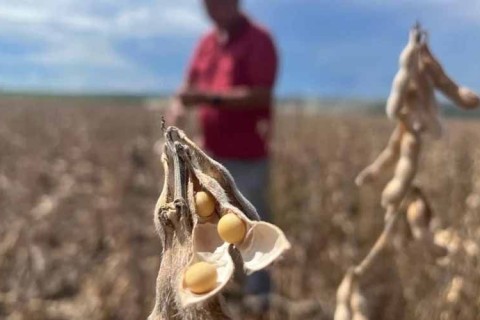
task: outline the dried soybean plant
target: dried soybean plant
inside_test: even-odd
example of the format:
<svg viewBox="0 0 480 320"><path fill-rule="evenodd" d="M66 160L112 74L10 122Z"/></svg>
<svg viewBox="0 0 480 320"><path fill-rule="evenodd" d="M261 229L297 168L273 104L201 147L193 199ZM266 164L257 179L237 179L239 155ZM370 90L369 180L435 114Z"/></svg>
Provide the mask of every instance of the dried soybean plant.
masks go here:
<svg viewBox="0 0 480 320"><path fill-rule="evenodd" d="M438 105L434 94L435 88L439 90L457 105L465 109L474 109L480 105L480 98L470 89L458 85L448 77L441 65L431 52L428 46L426 33L418 24L410 31L409 42L400 55L400 68L394 79L391 92L387 102L386 110L388 117L398 122L386 148L374 162L360 173L356 179L356 185L361 186L376 179L378 175L396 162L396 166L393 179L388 183L382 194L382 204L385 208L392 207L397 207L405 196L416 174L419 155L422 144L422 135L430 133L434 138L439 138L442 133L442 126L439 118Z"/></svg>
<svg viewBox="0 0 480 320"><path fill-rule="evenodd" d="M406 219L413 238L426 247L429 252L436 256L446 255L445 248L436 245L430 229L432 214L431 206L421 189L412 185L417 172L423 134L429 134L435 138L441 137L442 131L437 102L435 96L435 88L439 90L454 103L465 109L472 109L480 106L480 98L470 89L458 85L446 74L441 65L428 48L427 34L418 23L410 31L408 44L402 51L399 61L399 70L394 79L391 92L387 101L386 110L388 117L398 122L386 147L375 161L360 173L355 182L359 187L374 180L384 171L396 163L393 177L382 192L381 204L386 210L384 230L370 251L361 263L349 269L337 291L337 306L335 314L335 320L371 319L369 301L362 291L360 281L369 271L390 243L395 223L398 219L400 212L406 211ZM401 311L395 315L389 315L394 319L399 319Z"/></svg>
<svg viewBox="0 0 480 320"><path fill-rule="evenodd" d="M255 208L242 195L237 188L231 175L222 165L209 157L180 130L175 127L170 127L165 130L165 142L161 159L163 164L165 176L163 189L157 203L154 214L155 225L162 243L162 256L157 282L155 307L148 320L185 319L230 319L221 295L222 291L231 280L267 267L291 246L282 231L274 225L260 221Z"/></svg>

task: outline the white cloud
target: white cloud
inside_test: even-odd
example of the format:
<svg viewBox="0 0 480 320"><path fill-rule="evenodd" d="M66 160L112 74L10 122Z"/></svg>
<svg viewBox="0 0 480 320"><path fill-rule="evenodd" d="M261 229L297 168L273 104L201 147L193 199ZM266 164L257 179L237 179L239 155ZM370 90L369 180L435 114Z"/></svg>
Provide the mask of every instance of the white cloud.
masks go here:
<svg viewBox="0 0 480 320"><path fill-rule="evenodd" d="M133 60L116 48L119 42L131 39L144 39L160 37L195 37L205 29L206 23L196 0L105 0L101 1L89 0L16 0L8 2L0 2L0 39L12 41L25 47L33 47L35 51L18 55L4 54L3 57L7 59L3 64L11 62L18 66L19 62L42 68L50 68L57 75L43 79L43 85L50 83L54 87L75 89L86 88L94 83L102 88L122 90L149 90L159 86L165 87L163 79L149 71L142 68L139 62ZM38 82L39 76L35 75L22 84L35 86L42 85ZM103 80L102 84L97 76L105 72L115 77ZM15 86L15 80L4 78L2 82L7 85L9 80Z"/></svg>
<svg viewBox="0 0 480 320"><path fill-rule="evenodd" d="M133 67L129 62L122 58L120 54L114 50L108 41L97 38L77 38L75 42L72 42L67 45L62 43L53 43L44 51L26 56L26 60L37 64L55 66L84 66L106 68L119 68L128 69Z"/></svg>
<svg viewBox="0 0 480 320"><path fill-rule="evenodd" d="M24 7L16 5L2 5L0 8L0 17L2 20L2 24L15 23L19 23L34 24L41 23L47 21L48 17L45 13L38 10L33 10L33 8Z"/></svg>
<svg viewBox="0 0 480 320"><path fill-rule="evenodd" d="M151 1L120 1L117 6L111 5L103 11L94 0L85 0L81 2L74 0L44 0L40 3L27 0L19 0L12 4L0 3L0 25L11 32L16 34L15 29L22 33L25 28L44 28L65 33L87 33L113 37L139 37L163 35L180 35L197 34L205 28L206 24L199 7L198 2L194 1L178 0L173 2L165 0ZM0 34L7 34L0 30Z"/></svg>
<svg viewBox="0 0 480 320"><path fill-rule="evenodd" d="M116 16L111 22L111 32L114 33L132 37L145 37L159 35L197 35L205 29L206 23L199 12L194 6L158 4L154 6L142 6L123 11Z"/></svg>

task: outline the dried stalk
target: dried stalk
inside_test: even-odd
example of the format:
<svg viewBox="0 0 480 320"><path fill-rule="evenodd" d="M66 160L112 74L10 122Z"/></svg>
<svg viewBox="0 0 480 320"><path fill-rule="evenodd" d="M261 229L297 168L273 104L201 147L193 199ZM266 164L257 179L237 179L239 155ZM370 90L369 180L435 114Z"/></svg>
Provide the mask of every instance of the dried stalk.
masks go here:
<svg viewBox="0 0 480 320"><path fill-rule="evenodd" d="M412 187L417 171L422 142L422 134L429 133L437 138L441 136L442 128L438 114L438 106L434 93L434 87L438 88L448 97L462 108L471 109L480 105L480 98L468 88L460 87L448 77L440 64L429 50L425 33L418 24L410 31L408 44L401 53L399 61L399 69L393 81L391 92L386 105L386 112L388 117L397 121L397 125L385 149L376 160L359 174L355 181L357 185L361 186L376 179L380 173L397 162L393 176L382 192L381 204L386 210L384 230L367 255L359 264L348 271L337 292L337 308L334 320L368 319L368 302L360 291L359 281L371 268L390 242L395 223L398 219L401 205L411 198L407 212L407 220L414 237L436 256L445 254L445 250L435 245L429 228L432 212L426 197L418 187ZM412 190L410 197L408 190Z"/></svg>

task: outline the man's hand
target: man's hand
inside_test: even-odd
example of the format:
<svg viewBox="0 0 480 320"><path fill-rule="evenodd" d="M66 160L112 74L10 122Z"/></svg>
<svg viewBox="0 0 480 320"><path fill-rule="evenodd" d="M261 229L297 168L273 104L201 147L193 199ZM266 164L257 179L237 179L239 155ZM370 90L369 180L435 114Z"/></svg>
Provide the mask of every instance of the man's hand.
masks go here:
<svg viewBox="0 0 480 320"><path fill-rule="evenodd" d="M206 94L200 91L192 89L186 89L188 90L183 90L179 92L176 96L177 98L183 105L188 107L193 106L199 104L208 102L208 98Z"/></svg>
<svg viewBox="0 0 480 320"><path fill-rule="evenodd" d="M241 87L232 88L228 91L224 92L208 92L190 88L181 90L176 94L175 99L185 107L192 107L201 104L207 104L219 108L242 109L253 109L259 107L263 107L271 103L272 97L272 92L270 88L254 87L252 88L239 86Z"/></svg>
<svg viewBox="0 0 480 320"><path fill-rule="evenodd" d="M189 107L201 104L208 104L220 108L243 109L252 109L270 104L272 99L272 92L270 88L254 87L253 88L247 87L237 87L225 92L211 92L201 91L194 89L188 89L180 91L176 96L176 97L184 106ZM216 99L218 102L214 103Z"/></svg>

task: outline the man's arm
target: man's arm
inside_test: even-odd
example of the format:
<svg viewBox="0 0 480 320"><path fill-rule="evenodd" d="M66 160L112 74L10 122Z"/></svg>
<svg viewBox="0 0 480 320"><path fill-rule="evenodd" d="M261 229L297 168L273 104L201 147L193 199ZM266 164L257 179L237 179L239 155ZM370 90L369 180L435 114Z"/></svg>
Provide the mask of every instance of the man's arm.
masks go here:
<svg viewBox="0 0 480 320"><path fill-rule="evenodd" d="M249 82L249 86L243 86L235 87L227 91L219 92L196 90L191 86L187 86L177 94L177 98L186 106L192 106L205 103L220 108L234 108L249 109L262 108L270 104L273 96L273 88L276 80L278 59L274 43L266 33L258 36L253 48L249 52L246 63L246 71Z"/></svg>
<svg viewBox="0 0 480 320"><path fill-rule="evenodd" d="M237 87L225 92L218 93L212 92L198 91L194 89L187 88L179 92L176 97L181 104L188 106L193 106L204 103L219 107L220 108L242 108L242 109L262 107L271 103L272 97L272 88L252 87Z"/></svg>

